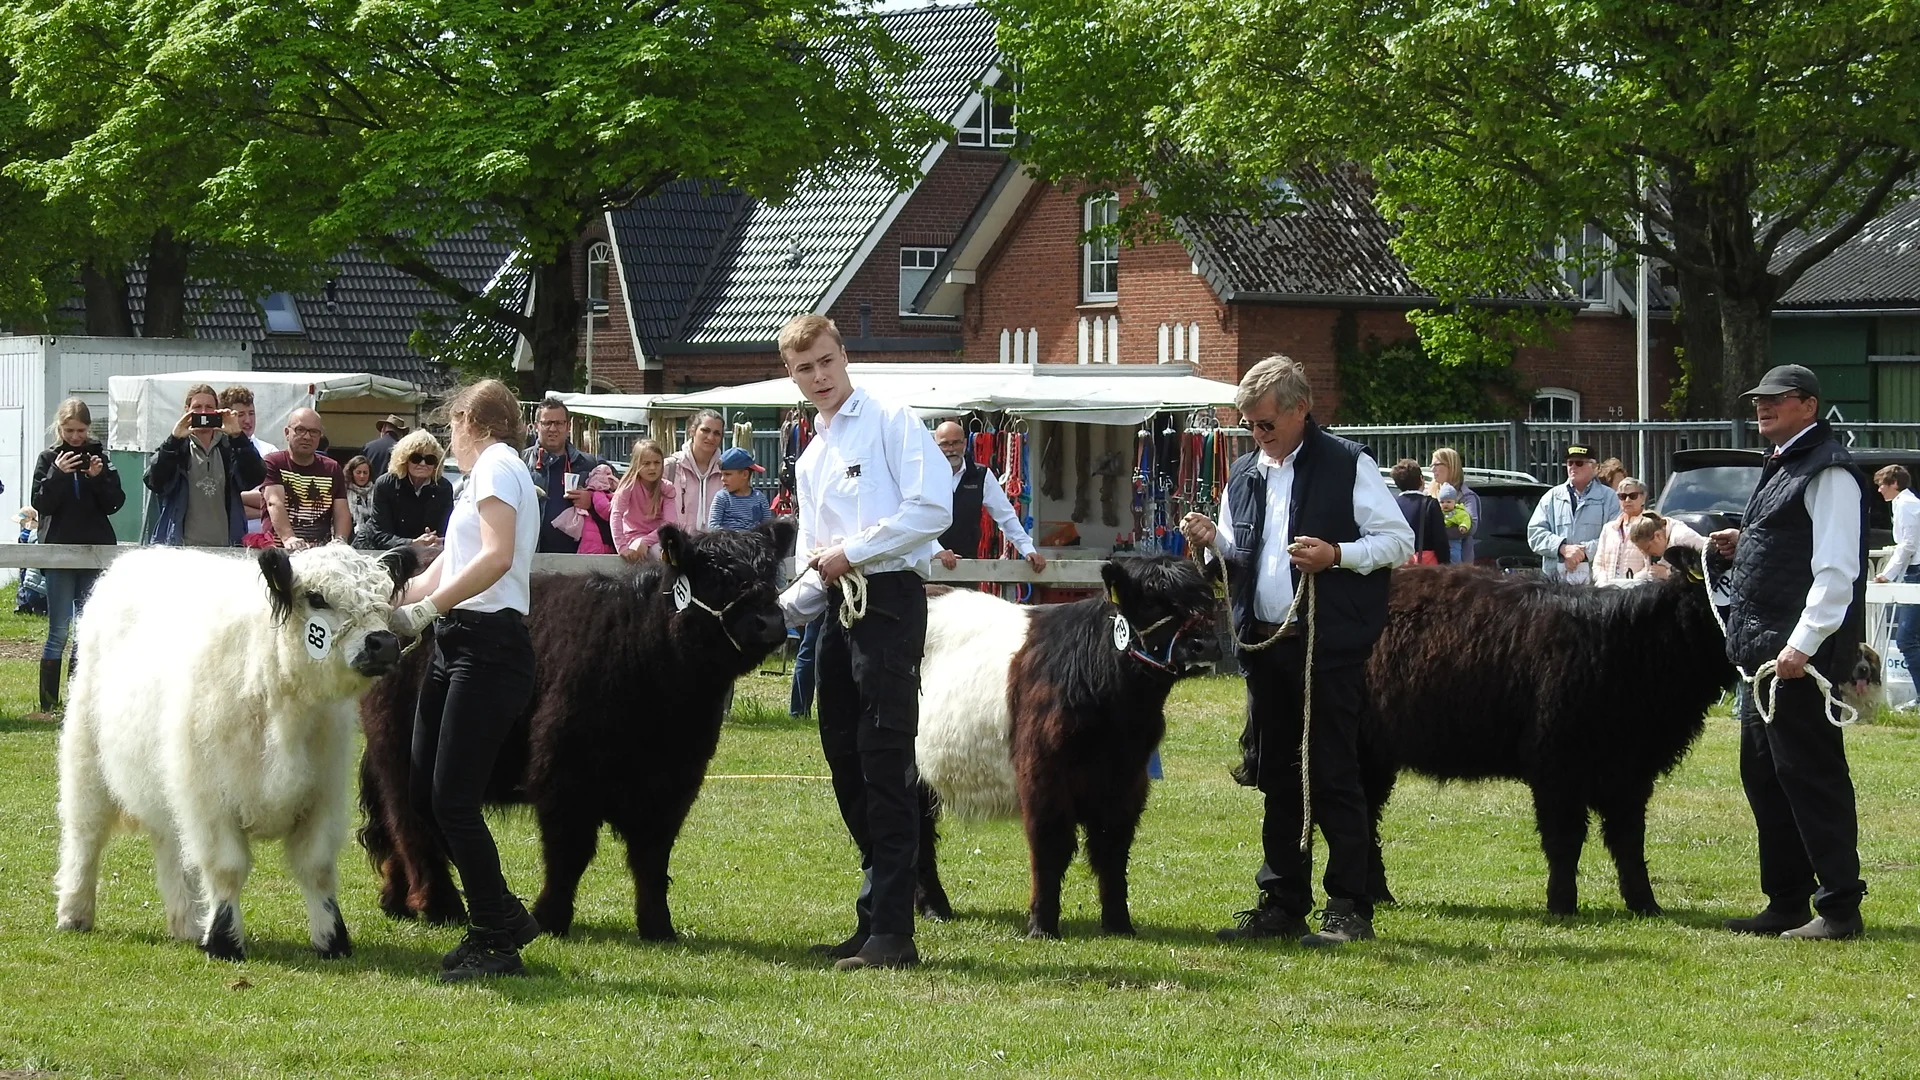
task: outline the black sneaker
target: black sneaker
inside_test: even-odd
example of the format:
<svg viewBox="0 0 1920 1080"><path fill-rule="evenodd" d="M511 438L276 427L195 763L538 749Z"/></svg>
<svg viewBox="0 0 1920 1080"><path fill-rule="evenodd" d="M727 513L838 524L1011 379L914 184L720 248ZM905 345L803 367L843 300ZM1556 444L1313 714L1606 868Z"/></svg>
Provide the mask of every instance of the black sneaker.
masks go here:
<svg viewBox="0 0 1920 1080"><path fill-rule="evenodd" d="M911 935L887 935L875 934L867 938L856 953L837 961L835 970L848 971L870 968L900 969L919 966L920 960Z"/></svg>
<svg viewBox="0 0 1920 1080"><path fill-rule="evenodd" d="M838 944L817 944L809 946L809 952L814 955L837 961L849 958L857 954L867 942L869 935L866 931L857 931L851 936Z"/></svg>
<svg viewBox="0 0 1920 1080"><path fill-rule="evenodd" d="M486 931L475 928L469 930L464 941L447 957L453 963L440 972L440 981L450 983L495 976L527 974L518 949L503 932Z"/></svg>
<svg viewBox="0 0 1920 1080"><path fill-rule="evenodd" d="M509 896L509 912L504 933L510 938L516 949L525 947L533 942L543 930L538 922L518 898ZM458 966L474 935L470 932L467 939L443 957L441 968L444 972Z"/></svg>
<svg viewBox="0 0 1920 1080"><path fill-rule="evenodd" d="M1321 918L1321 930L1303 935L1299 940L1302 945L1308 947L1331 947L1358 941L1375 939L1370 917L1357 913L1355 902L1349 899L1329 898Z"/></svg>
<svg viewBox="0 0 1920 1080"><path fill-rule="evenodd" d="M1235 913L1236 925L1218 930L1215 936L1223 942L1277 938L1297 939L1309 931L1305 917L1287 913L1276 905L1269 894L1262 893L1255 908Z"/></svg>
<svg viewBox="0 0 1920 1080"><path fill-rule="evenodd" d="M1809 922L1810 916L1806 907L1802 906L1799 910L1783 909L1771 905L1752 916L1726 919L1723 924L1724 928L1732 932L1765 936L1777 936L1804 926Z"/></svg>

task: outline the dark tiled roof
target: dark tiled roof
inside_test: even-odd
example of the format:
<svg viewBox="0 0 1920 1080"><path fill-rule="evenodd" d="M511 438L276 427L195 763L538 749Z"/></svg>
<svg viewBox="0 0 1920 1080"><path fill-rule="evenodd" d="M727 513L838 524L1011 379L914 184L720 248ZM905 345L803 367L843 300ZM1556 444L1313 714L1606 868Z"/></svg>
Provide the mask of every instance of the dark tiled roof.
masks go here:
<svg viewBox="0 0 1920 1080"><path fill-rule="evenodd" d="M815 175L782 205L753 202L724 241L713 269L686 319L681 339L693 343L771 341L786 318L815 307L876 226L897 192L893 184L873 170ZM903 90L912 105L944 121L951 121L999 60L995 19L986 10L967 4L888 13L880 16L894 37L916 51L926 61L906 78Z"/></svg>
<svg viewBox="0 0 1920 1080"><path fill-rule="evenodd" d="M620 266L628 311L643 350L651 350L657 342L676 340L689 308L723 253L723 243L732 233L751 200L737 191L717 191L697 181L676 181L652 197L611 213L611 230L619 249Z"/></svg>
<svg viewBox="0 0 1920 1080"><path fill-rule="evenodd" d="M1238 212L1180 220L1179 227L1204 276L1223 299L1233 300L1237 295L1322 297L1333 296L1423 299L1434 295L1416 284L1388 245L1396 230L1374 208L1372 183L1356 167L1326 172L1302 172L1295 180L1305 204L1301 210L1257 221Z"/></svg>
<svg viewBox="0 0 1920 1080"><path fill-rule="evenodd" d="M1920 307L1920 196L1899 203L1806 272L1781 298L1777 308ZM1774 260L1775 271L1812 242L1806 234L1795 234L1782 244Z"/></svg>
<svg viewBox="0 0 1920 1080"><path fill-rule="evenodd" d="M356 251L334 259L332 294L295 294L296 306L305 332L298 334L268 334L257 300L227 288L198 284L189 286L190 317L195 338L252 341L254 369L363 372L407 380L432 390L448 386L453 381L445 365L414 350L409 337L426 323L422 316L442 318L450 331L460 313L457 304L397 269ZM477 232L448 238L430 247L427 258L435 267L473 289L482 291L501 269L510 246ZM146 292L144 271L137 267L129 273L129 298L135 326L142 322ZM76 301L63 309L71 317L82 317L85 311Z"/></svg>

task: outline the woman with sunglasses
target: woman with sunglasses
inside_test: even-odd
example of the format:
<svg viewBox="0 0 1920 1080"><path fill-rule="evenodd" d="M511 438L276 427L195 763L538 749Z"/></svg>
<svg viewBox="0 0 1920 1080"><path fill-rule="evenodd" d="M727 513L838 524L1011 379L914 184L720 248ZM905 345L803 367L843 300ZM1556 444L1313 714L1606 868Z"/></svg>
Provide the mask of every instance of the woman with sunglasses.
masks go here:
<svg viewBox="0 0 1920 1080"><path fill-rule="evenodd" d="M1624 475L1614 485L1621 509L1620 514L1603 527L1592 563L1592 584L1599 586L1619 586L1629 584L1645 575L1649 560L1630 539L1630 532L1634 524L1647 510L1647 493L1645 485L1639 479Z"/></svg>
<svg viewBox="0 0 1920 1080"><path fill-rule="evenodd" d="M436 437L424 430L416 430L403 437L394 447L387 472L373 484L373 520L355 535L357 547L380 550L416 545L424 563L437 555L453 506L452 486L442 475L444 452Z"/></svg>

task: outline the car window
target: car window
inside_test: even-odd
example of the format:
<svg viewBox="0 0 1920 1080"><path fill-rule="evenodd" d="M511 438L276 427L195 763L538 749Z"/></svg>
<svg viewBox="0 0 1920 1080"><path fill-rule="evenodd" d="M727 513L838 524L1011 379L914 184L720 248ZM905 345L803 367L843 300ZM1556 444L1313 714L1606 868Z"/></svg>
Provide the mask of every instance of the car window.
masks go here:
<svg viewBox="0 0 1920 1080"><path fill-rule="evenodd" d="M1500 536L1524 538L1533 509L1540 496L1540 491L1491 492L1477 489L1481 517L1476 537Z"/></svg>
<svg viewBox="0 0 1920 1080"><path fill-rule="evenodd" d="M1681 471L1672 475L1660 500L1658 510L1664 514L1679 512L1735 513L1744 512L1760 473L1760 468L1748 466L1720 466Z"/></svg>

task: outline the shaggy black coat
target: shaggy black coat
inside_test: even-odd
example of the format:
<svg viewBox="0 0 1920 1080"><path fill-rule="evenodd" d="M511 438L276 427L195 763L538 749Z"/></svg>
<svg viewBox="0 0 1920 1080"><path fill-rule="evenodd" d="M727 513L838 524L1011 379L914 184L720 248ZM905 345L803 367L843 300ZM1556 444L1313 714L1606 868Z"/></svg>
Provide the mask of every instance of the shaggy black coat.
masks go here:
<svg viewBox="0 0 1920 1080"><path fill-rule="evenodd" d="M531 803L541 830L546 881L532 911L545 931L564 936L572 926L577 883L595 855L600 825L607 822L624 842L635 885L635 918L641 938L675 939L667 901L669 856L716 748L729 689L786 638L774 585L775 557L791 543L793 525L777 520L742 532L716 531L690 537L669 525L659 537L668 568L652 566L615 575L535 575L528 624L536 657L536 690L529 713L510 734L500 753L487 797L490 804ZM430 824L416 812L408 796L409 746L427 650L417 649L404 668L378 684L361 703L367 746L361 769L361 800L368 817L360 838L382 879L380 905L390 916L457 922L465 913ZM692 604L677 610L672 583L681 574L690 580L694 597L721 615Z"/></svg>
<svg viewBox="0 0 1920 1080"><path fill-rule="evenodd" d="M1062 880L1075 852L1078 829L1085 829L1088 860L1097 881L1103 932L1133 934L1127 899L1127 868L1131 845L1148 796L1147 761L1165 734L1164 703L1188 664L1217 657L1212 590L1194 563L1164 555L1113 558L1102 570L1109 596L1032 609L1026 644L1013 656L1007 673L1012 755L1020 810L1030 850L1029 936L1058 938ZM938 875L932 798L923 825L920 871L921 911L937 916L952 914ZM1117 612L1128 619L1140 650L1126 653L1115 648L1113 619Z"/></svg>
<svg viewBox="0 0 1920 1080"><path fill-rule="evenodd" d="M1363 779L1375 827L1371 889L1377 900L1391 901L1379 852L1378 825L1400 769L1444 780L1504 778L1529 785L1548 869L1548 909L1566 915L1577 909L1576 873L1591 810L1600 816L1602 836L1616 866L1620 893L1631 911L1658 914L1644 856L1646 809L1656 780L1677 766L1703 729L1705 711L1735 682L1695 553L1670 547L1673 572L1667 581L1623 590L1553 583L1537 575L1498 575L1471 568L1417 567L1394 570L1388 626L1371 657L1368 674L1375 709L1363 722L1360 745Z"/></svg>

